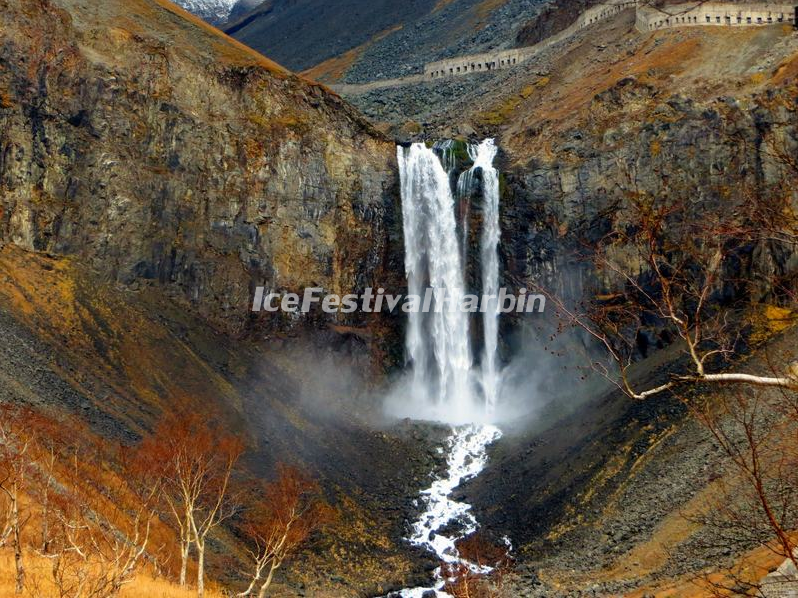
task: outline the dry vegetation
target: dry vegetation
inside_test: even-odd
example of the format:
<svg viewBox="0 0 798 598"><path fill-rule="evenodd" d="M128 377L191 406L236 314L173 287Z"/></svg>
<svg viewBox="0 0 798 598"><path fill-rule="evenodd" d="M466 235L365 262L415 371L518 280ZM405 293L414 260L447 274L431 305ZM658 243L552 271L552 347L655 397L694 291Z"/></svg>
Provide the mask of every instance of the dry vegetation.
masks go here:
<svg viewBox="0 0 798 598"><path fill-rule="evenodd" d="M336 83L340 81L346 72L362 55L371 45L393 33L402 29L403 25L399 24L391 28L382 31L366 42L340 55L329 59L301 73L303 77L329 84Z"/></svg>
<svg viewBox="0 0 798 598"><path fill-rule="evenodd" d="M224 408L229 429L241 429L243 425L235 413L247 401L241 382L253 358L262 359L264 355L243 342L226 343L219 335L167 301L154 289L143 288L132 294L112 284L99 283L75 261L22 250L10 244L0 250L0 308L12 314L48 346L56 347L63 362L54 365L55 372L89 400L93 409L119 423L119 427L145 436L157 426L152 416L175 409L192 410L199 406L215 405ZM333 572L355 587L384 579L386 567L397 576L407 576L412 568L404 552L397 551L383 518L376 517L367 506L370 498L326 486L335 497L337 519L331 532L323 535L311 550L302 551L301 566L283 567L291 577L320 595L341 596L327 587L320 587ZM276 417L287 419L308 435L321 434L293 404L275 402ZM289 379L304 375L289 351L270 351L269 358ZM23 382L4 377L2 383L11 385L15 394L30 404L42 404L43 398ZM172 554L179 555L177 536L168 526L168 536L161 536L159 527L156 545L168 541ZM242 559L247 555L235 539L223 530L224 543ZM163 324L163 316L189 332L188 338L179 336ZM218 372L208 356L230 364L228 375ZM177 579L179 556L169 562ZM55 404L59 395L44 397L44 404ZM216 570L222 564L216 554L210 564ZM195 575L193 562L189 567L189 579Z"/></svg>
<svg viewBox="0 0 798 598"><path fill-rule="evenodd" d="M261 492L252 492L253 481L237 464L244 447L240 440L209 421L220 421L210 413L168 414L153 434L136 446L117 446L97 440L79 421L49 415L20 405L0 405L0 551L4 551L1 583L11 589L2 595L26 595L35 598L109 598L122 595L149 595L182 595L213 596L216 591L206 587L205 563L207 542L224 525L235 526L258 558L241 572L253 581L240 595L265 596L274 579L274 573L292 558L309 538L333 519L317 485L297 469L281 466L273 482L258 482ZM194 571L194 583L189 582L189 570Z"/></svg>
<svg viewBox="0 0 798 598"><path fill-rule="evenodd" d="M597 26L589 39L578 37L558 54L549 66L544 84L530 85L526 79L522 87L510 88L487 109L475 115L476 122L491 127L508 126L503 145L512 154L522 156L545 151L548 142L564 129L581 126L616 126L621 119L627 122L635 118L644 118L655 103L645 101L625 105L623 111L597 112L594 99L628 77L634 77L640 85L651 85L658 95L673 93L688 95L696 100L709 99L728 93L754 93L773 83L780 83L795 76L796 60L787 50L788 45L770 55L772 51L793 34L777 27L726 30L704 29L664 31L641 37L633 28L633 14ZM784 62L775 61L772 68L750 75L754 67L787 52Z"/></svg>
<svg viewBox="0 0 798 598"><path fill-rule="evenodd" d="M192 589L181 588L178 584L158 576L149 571L144 571L134 577L128 585L123 588L119 594L120 598L192 598L196 595L196 591ZM0 554L0 596L13 596L15 591L14 565L12 556L8 554ZM25 554L28 570L31 576L44 580L49 577L51 565L49 561L34 552ZM215 587L206 591L206 598L222 598L225 594ZM53 585L45 582L43 586L44 594L48 596L55 596L57 590Z"/></svg>

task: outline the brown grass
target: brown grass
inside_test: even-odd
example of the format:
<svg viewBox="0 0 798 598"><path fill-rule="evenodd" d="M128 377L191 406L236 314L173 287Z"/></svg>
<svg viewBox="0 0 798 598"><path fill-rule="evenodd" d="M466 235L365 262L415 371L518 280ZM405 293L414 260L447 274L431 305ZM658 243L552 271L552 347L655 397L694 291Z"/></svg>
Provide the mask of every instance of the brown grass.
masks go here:
<svg viewBox="0 0 798 598"><path fill-rule="evenodd" d="M121 598L192 598L197 595L195 590L181 588L176 584L161 578L156 578L146 573L142 573L133 579L121 592ZM41 589L45 595L57 595L53 586L49 581L50 571L50 564L47 559L30 552L25 555L26 574L31 581L36 580L40 585ZM15 581L13 558L10 549L5 549L0 552L0 596L7 597L14 596ZM206 585L206 597L211 598L223 598L223 593L217 588L212 585L209 589ZM30 591L26 591L22 596L31 596Z"/></svg>
<svg viewBox="0 0 798 598"><path fill-rule="evenodd" d="M138 0L138 2L153 2L160 7L179 16L209 35L218 39L217 43L213 44L215 50L224 56L228 61L243 65L258 65L265 68L274 74L287 75L290 71L233 38L168 0Z"/></svg>
<svg viewBox="0 0 798 598"><path fill-rule="evenodd" d="M439 0L433 8L432 13L438 12L454 2L456 0Z"/></svg>
<svg viewBox="0 0 798 598"><path fill-rule="evenodd" d="M650 48L646 48L628 60L620 62L596 73L586 84L584 79L574 82L562 90L560 100L556 104L547 106L547 117L556 121L570 118L575 111L590 104L596 95L607 90L620 80L629 76L635 76L642 82L648 82L651 78L664 79L685 70L689 59L698 54L702 41L696 38L657 45L651 39Z"/></svg>
<svg viewBox="0 0 798 598"><path fill-rule="evenodd" d="M5 109L13 107L14 103L9 94L5 90L0 90L0 108Z"/></svg>
<svg viewBox="0 0 798 598"><path fill-rule="evenodd" d="M240 397L227 381L214 371L184 343L148 314L143 305L131 306L127 302L130 298L111 285L98 285L86 278L80 267L68 259L52 259L39 254L31 253L9 245L0 250L0 304L22 317L27 325L44 339L59 347L65 357L73 359L81 372L96 376L115 391L111 396L97 399L97 405L137 429L144 423L136 416L145 405L156 408L175 407L190 400L210 405L223 401L230 405L239 404ZM95 388L83 386L84 376L71 371L61 371L62 375L88 396L93 396ZM103 346L102 355L96 355L97 346Z"/></svg>
<svg viewBox="0 0 798 598"><path fill-rule="evenodd" d="M752 77L749 70L785 33L779 29L702 30L664 31L642 38L631 32L631 15L600 26L593 39L579 41L565 48L551 67L551 79L548 85L538 87L527 98L520 98L516 89L513 105L509 105L507 97L497 100L495 105L478 116L484 124L499 126L512 122L505 144L512 153L522 154L519 148L534 145L538 154L547 154L547 140L563 129L578 126L606 128L616 126L621 119L645 118L647 112L667 94L676 91L698 99L712 99L726 92L758 92L772 83L798 76L798 60L788 59L770 73ZM596 96L605 92L627 77L634 77L640 85L650 85L657 97L627 102L624 111L595 109ZM605 50L598 54L595 47L602 42ZM634 43L634 50L620 49ZM513 113L521 113L524 118L514 118Z"/></svg>
<svg viewBox="0 0 798 598"><path fill-rule="evenodd" d="M794 55L782 63L776 70L773 77L773 83L778 84L798 78L798 55Z"/></svg>
<svg viewBox="0 0 798 598"><path fill-rule="evenodd" d="M602 582L620 582L644 578L660 571L667 563L673 550L695 533L701 526L692 519L706 512L717 492L719 481L705 487L678 511L674 511L661 521L653 531L652 537L619 556L610 568L594 570L576 575L573 571L546 570L539 572L546 583L564 590L576 590ZM729 573L722 571L708 571L705 579L696 573L677 579L649 585L623 595L629 598L709 598L713 596L707 583L734 585ZM758 548L743 555L734 567L739 579L752 583L756 583L783 562L784 558L766 548Z"/></svg>
<svg viewBox="0 0 798 598"><path fill-rule="evenodd" d="M738 575L733 579L727 572L708 572L706 578L696 580L695 576L682 578L678 580L644 587L627 594L627 598L713 598L718 595L717 590L713 590L710 584L717 584L723 586L733 586L736 582L741 581L753 584L758 583L762 578L782 564L784 557L765 547L761 547L750 551L741 557L735 564L734 569ZM728 592L724 595L732 596L737 595L732 592Z"/></svg>

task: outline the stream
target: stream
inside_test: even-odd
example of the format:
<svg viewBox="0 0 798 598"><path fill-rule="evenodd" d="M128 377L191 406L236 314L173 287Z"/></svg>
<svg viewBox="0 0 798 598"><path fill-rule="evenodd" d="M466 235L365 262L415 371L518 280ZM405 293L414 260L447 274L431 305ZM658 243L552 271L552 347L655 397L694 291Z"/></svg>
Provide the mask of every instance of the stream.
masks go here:
<svg viewBox="0 0 798 598"><path fill-rule="evenodd" d="M453 427L444 445L438 449L447 459L446 472L420 493L418 504L423 511L405 540L434 554L441 564L435 571L431 587L408 588L389 595L410 598L446 597L446 565L460 565L476 573L490 574L491 569L466 561L458 552L457 543L475 532L479 526L468 504L454 500L451 495L463 482L475 478L487 464L489 446L501 437L501 431L492 424L501 394L502 370L499 353L498 298L500 281L500 176L494 165L498 150L492 138L462 146L450 140L429 147L421 142L397 149L401 188L406 277L409 295L420 296L429 288L452 300L448 305L435 295L434 309L409 311L406 332L407 379L389 410L393 416L447 423ZM480 289L483 297L481 346L473 336L474 321L468 311L458 308L465 293L471 223L471 206L477 181L481 198L480 217L472 220L479 227ZM459 159L471 166L457 173ZM462 159L463 150L467 151L468 161Z"/></svg>
<svg viewBox="0 0 798 598"><path fill-rule="evenodd" d="M414 545L424 547L437 556L443 564L463 564L474 572L489 573L490 569L462 559L456 547L457 542L476 531L478 524L471 510L471 505L453 500L450 494L463 483L474 478L484 469L488 459L487 448L502 436L497 426L470 424L453 428L442 450L447 451L447 468L445 476L434 481L430 487L422 491L419 499L425 508L413 526L411 536L407 539ZM433 590L438 598L451 596L442 590L445 584L442 567L435 570L433 587L405 589L398 593L403 598L427 598ZM453 526L455 531L450 531Z"/></svg>

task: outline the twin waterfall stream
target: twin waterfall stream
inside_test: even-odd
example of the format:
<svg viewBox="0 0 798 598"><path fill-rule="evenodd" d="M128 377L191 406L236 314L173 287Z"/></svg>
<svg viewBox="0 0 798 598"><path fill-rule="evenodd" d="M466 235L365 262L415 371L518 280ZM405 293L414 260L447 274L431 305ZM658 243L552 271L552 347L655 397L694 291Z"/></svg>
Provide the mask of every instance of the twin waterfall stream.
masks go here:
<svg viewBox="0 0 798 598"><path fill-rule="evenodd" d="M501 371L498 356L499 226L499 175L493 164L498 149L491 138L477 145L468 145L468 154L474 166L461 174L454 186L451 179L456 163L452 141L431 148L419 143L397 148L400 175L405 248L405 263L409 295L421 296L431 287L436 302L443 301L441 308L408 313L406 349L410 380L403 415L414 419L444 422L453 427L443 449L447 457L447 472L421 493L419 501L423 512L413 526L409 541L430 551L444 564L466 566L477 573L489 571L461 558L455 543L474 532L478 525L467 504L454 501L450 495L461 483L478 475L487 463L487 447L501 436L500 430L492 424L501 388ZM450 309L447 301L459 306L467 287L469 216L470 196L475 177L481 174L482 230L479 238L482 294L490 298L482 314L483 346L477 365L473 354L470 314L459 308ZM443 591L446 572L439 566L432 587L401 590L398 595L407 598L450 595Z"/></svg>

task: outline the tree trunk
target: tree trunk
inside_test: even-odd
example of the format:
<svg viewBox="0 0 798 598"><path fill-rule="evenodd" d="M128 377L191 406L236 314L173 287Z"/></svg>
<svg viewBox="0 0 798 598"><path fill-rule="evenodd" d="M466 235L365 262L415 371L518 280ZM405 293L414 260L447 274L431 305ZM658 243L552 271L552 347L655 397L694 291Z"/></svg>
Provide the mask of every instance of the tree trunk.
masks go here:
<svg viewBox="0 0 798 598"><path fill-rule="evenodd" d="M15 482L12 491L12 522L14 538L14 555L16 574L15 594L22 594L24 589L25 573L22 555L22 549L19 516L18 489Z"/></svg>
<svg viewBox="0 0 798 598"><path fill-rule="evenodd" d="M51 448L47 465L48 474L44 483L42 505L41 549L42 553L46 555L49 553L50 540L49 537L49 492L53 479L53 474L55 458L53 449Z"/></svg>
<svg viewBox="0 0 798 598"><path fill-rule="evenodd" d="M197 572L197 594L198 598L204 598L204 555L205 547L204 540L197 539L196 544L198 553L197 558L198 569Z"/></svg>
<svg viewBox="0 0 798 598"><path fill-rule="evenodd" d="M49 553L49 525L48 521L49 515L49 502L48 493L45 493L42 517L42 526L41 549L42 553L46 555Z"/></svg>
<svg viewBox="0 0 798 598"><path fill-rule="evenodd" d="M179 581L179 585L183 588L186 584L187 579L187 567L188 559L189 555L190 543L184 539L181 539L181 565Z"/></svg>
<svg viewBox="0 0 798 598"><path fill-rule="evenodd" d="M279 566L279 564L273 564L270 569L267 577L261 587L258 594L258 598L265 598L269 587L272 582L273 578L275 572Z"/></svg>

